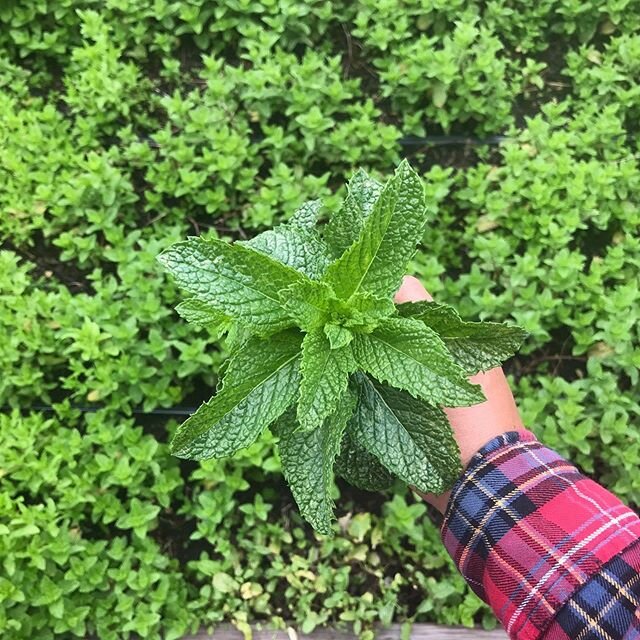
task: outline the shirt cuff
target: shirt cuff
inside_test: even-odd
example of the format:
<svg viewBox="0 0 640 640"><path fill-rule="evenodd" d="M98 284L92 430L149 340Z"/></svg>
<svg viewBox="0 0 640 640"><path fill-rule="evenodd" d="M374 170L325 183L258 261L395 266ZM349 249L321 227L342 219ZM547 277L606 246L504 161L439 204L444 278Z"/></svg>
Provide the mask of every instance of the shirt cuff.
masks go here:
<svg viewBox="0 0 640 640"><path fill-rule="evenodd" d="M442 526L442 541L461 572L476 594L490 605L511 638L519 640L538 640L573 593L614 556L636 541L640 535L640 519L615 496L585 476L557 453L541 444L530 431L521 430L506 433L491 440L473 456L466 470L453 488Z"/></svg>

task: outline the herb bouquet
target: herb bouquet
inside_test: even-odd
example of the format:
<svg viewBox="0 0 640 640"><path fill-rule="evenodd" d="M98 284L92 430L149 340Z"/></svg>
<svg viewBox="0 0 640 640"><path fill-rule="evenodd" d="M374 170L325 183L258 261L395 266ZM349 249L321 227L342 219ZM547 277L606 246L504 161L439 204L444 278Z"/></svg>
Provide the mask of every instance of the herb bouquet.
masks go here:
<svg viewBox="0 0 640 640"><path fill-rule="evenodd" d="M192 323L214 327L221 337L225 332L230 357L218 392L180 426L170 446L176 456L198 460L228 456L253 443L267 426L277 435L282 469L302 514L319 533L331 534L334 473L362 489L377 490L389 486L396 477L424 492L441 492L451 486L460 472L459 452L442 406L468 406L485 400L479 386L469 383L468 375L497 366L517 350L525 334L521 328L493 323L463 321L452 307L434 302L394 304L393 297L426 227L426 209L422 182L407 162L402 163L384 187L360 169L350 180L346 200L324 225L317 225L321 202L306 202L288 222L241 242L191 238L167 248L158 258L180 286L193 296L176 307L180 315Z"/></svg>

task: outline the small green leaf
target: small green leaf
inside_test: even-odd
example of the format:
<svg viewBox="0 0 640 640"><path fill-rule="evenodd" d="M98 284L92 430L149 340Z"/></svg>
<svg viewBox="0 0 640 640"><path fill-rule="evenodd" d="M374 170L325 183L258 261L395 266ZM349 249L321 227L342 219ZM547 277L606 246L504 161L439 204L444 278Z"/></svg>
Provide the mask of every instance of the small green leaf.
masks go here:
<svg viewBox="0 0 640 640"><path fill-rule="evenodd" d="M388 181L363 225L357 241L349 247L342 256L328 267L324 280L331 285L338 297L345 299L360 291L367 291L382 298L391 297L399 287L407 265L414 253L417 244L421 238L426 220L426 209L423 186L419 178L406 161L402 161L392 179Z"/></svg>
<svg viewBox="0 0 640 640"><path fill-rule="evenodd" d="M364 222L371 212L382 190L382 185L374 179L370 178L364 170L360 169L352 177L347 187L348 194L339 210L331 216L325 227L323 236L327 242L334 257L338 257L357 240Z"/></svg>
<svg viewBox="0 0 640 640"><path fill-rule="evenodd" d="M281 299L290 316L303 330L308 332L327 324L338 324L346 328L368 333L372 331L385 318L396 313L396 308L391 299L382 299L367 292L359 292L347 301L338 299L328 283L307 280L290 286L280 292Z"/></svg>
<svg viewBox="0 0 640 640"><path fill-rule="evenodd" d="M344 319L344 326L355 329L365 333L369 333L379 325L383 320L396 313L396 309L391 299L379 297L367 292L361 292L356 294L349 300L348 305L350 312L350 316Z"/></svg>
<svg viewBox="0 0 640 640"><path fill-rule="evenodd" d="M432 92L432 99L434 106L438 108L442 108L445 104L447 100L448 94L446 84L438 83L433 86Z"/></svg>
<svg viewBox="0 0 640 640"><path fill-rule="evenodd" d="M521 328L500 323L484 322L464 322L453 307L435 302L420 301L401 304L396 307L401 316L414 318L423 322L438 334L456 361L464 370L467 375L472 375L480 371L485 371L500 365L518 350L528 333Z"/></svg>
<svg viewBox="0 0 640 640"><path fill-rule="evenodd" d="M324 325L327 321L331 312L335 307L337 300L332 290L326 283L308 280L291 285L279 293L282 304L292 318L303 330L308 332Z"/></svg>
<svg viewBox="0 0 640 640"><path fill-rule="evenodd" d="M325 418L335 412L341 399L347 391L349 373L354 369L353 358L349 344L336 350L331 348L329 340L322 330L317 330L305 335L302 345L302 359L301 368L302 378L297 409L297 418L303 430L309 430L320 426Z"/></svg>
<svg viewBox="0 0 640 640"><path fill-rule="evenodd" d="M212 578L212 583L213 587L217 592L224 593L231 593L239 589L239 583L230 575L224 572L216 572Z"/></svg>
<svg viewBox="0 0 640 640"><path fill-rule="evenodd" d="M180 426L171 444L172 453L177 456L196 460L227 456L253 443L265 427L279 417L296 398L300 381L301 338L298 332L289 329L266 340L252 338L243 345L242 350L231 359L219 393L201 406L191 417Z"/></svg>
<svg viewBox="0 0 640 640"><path fill-rule="evenodd" d="M282 469L303 517L319 532L328 535L332 534L331 523L333 516L333 502L331 495L334 479L333 468L335 459L338 454L345 427L353 412L355 400L350 393L343 393L334 413L326 418L318 428L308 431L300 429L293 416L293 412L289 412L279 422L275 430L280 439L278 446L282 463Z"/></svg>
<svg viewBox="0 0 640 640"><path fill-rule="evenodd" d="M446 416L441 409L434 407L391 387L373 381L361 374L357 374L358 403L348 431L356 441L370 453L393 474L422 491L440 493L451 485L459 475L461 470L458 447Z"/></svg>
<svg viewBox="0 0 640 640"><path fill-rule="evenodd" d="M314 200L312 201L308 201L302 204L288 221L289 225L303 229L314 230L320 212L322 208L322 202L319 200Z"/></svg>
<svg viewBox="0 0 640 640"><path fill-rule="evenodd" d="M232 324L232 319L210 305L195 298L190 298L182 302L176 306L176 310L181 317L191 323L216 329L221 332L229 329Z"/></svg>
<svg viewBox="0 0 640 640"><path fill-rule="evenodd" d="M335 463L335 473L354 486L367 491L377 491L388 489L394 483L394 477L378 459L358 443L357 434L353 434L348 426L343 438L340 453Z"/></svg>
<svg viewBox="0 0 640 640"><path fill-rule="evenodd" d="M139 536L143 537L150 526L160 512L160 507L156 505L144 502L134 497L131 501L129 511L120 516L115 524L117 528L126 529L134 529Z"/></svg>
<svg viewBox="0 0 640 640"><path fill-rule="evenodd" d="M231 244L217 239L209 240L191 238L187 241L174 244L162 253L158 259L172 275L178 284L198 299L213 306L230 317L250 327L257 333L270 333L290 325L291 321L279 298L279 291L293 283L302 281L304 277L301 273L257 251L239 244Z"/></svg>
<svg viewBox="0 0 640 640"><path fill-rule="evenodd" d="M269 230L265 231L248 241L239 243L269 256L285 265L291 267L313 279L317 279L322 276L330 262L329 251L327 247L315 230L288 224L284 224Z"/></svg>
<svg viewBox="0 0 640 640"><path fill-rule="evenodd" d="M466 406L481 402L485 399L479 386L469 383L463 371L453 360L442 341L434 331L414 318L388 318L371 334L356 334L352 346L354 356L359 367L381 381L402 389L435 405L440 404L447 406Z"/></svg>
<svg viewBox="0 0 640 640"><path fill-rule="evenodd" d="M331 349L339 349L349 344L353 338L352 332L348 329L340 325L330 323L325 325L323 329L326 336L328 338Z"/></svg>

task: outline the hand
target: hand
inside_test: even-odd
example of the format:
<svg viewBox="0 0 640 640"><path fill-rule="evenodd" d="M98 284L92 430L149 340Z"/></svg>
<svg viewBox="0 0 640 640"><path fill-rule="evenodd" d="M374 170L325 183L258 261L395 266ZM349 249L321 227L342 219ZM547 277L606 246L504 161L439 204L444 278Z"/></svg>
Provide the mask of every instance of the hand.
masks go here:
<svg viewBox="0 0 640 640"><path fill-rule="evenodd" d="M482 403L468 407L444 408L452 427L454 435L460 449L463 467L467 466L472 456L485 444L496 436L509 431L523 428L523 424L506 378L501 367L497 367L486 372L477 374L469 378L471 382L480 384L487 400ZM397 303L433 299L417 279L406 275L395 297ZM442 494L419 494L443 513L446 509L450 495L450 490Z"/></svg>

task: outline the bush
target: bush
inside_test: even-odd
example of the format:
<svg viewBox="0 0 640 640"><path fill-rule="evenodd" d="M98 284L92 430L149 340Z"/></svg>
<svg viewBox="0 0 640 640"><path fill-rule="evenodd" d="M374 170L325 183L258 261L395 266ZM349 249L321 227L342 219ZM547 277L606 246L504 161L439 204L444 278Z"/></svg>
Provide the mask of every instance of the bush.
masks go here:
<svg viewBox="0 0 640 640"><path fill-rule="evenodd" d="M640 356L638 107L638 7L630 1L580 2L571 0L465 2L380 0L360 2L226 2L45 0L37 3L9 3L0 10L0 351L0 478L0 635L18 639L80 636L175 638L202 625L231 621L242 630L255 621L292 622L306 632L321 624L349 624L366 636L373 624L410 619L450 624L496 623L466 586L444 552L425 506L400 489L378 497L338 485L340 515L334 539L316 538L296 513L266 436L234 460L187 463L170 457L165 444L176 425L162 411L196 405L211 394L223 356L210 332L186 324L172 311L179 294L157 266L154 256L171 243L191 234L242 238L288 217L303 200L322 196L331 207L341 196L345 179L356 164L381 177L406 153L425 173L433 220L413 267L438 299L455 304L468 318L513 319L532 333L524 351L508 365L525 420L536 433L634 506L640 505L640 406L636 394ZM501 147L402 146L406 135L506 136Z"/></svg>

